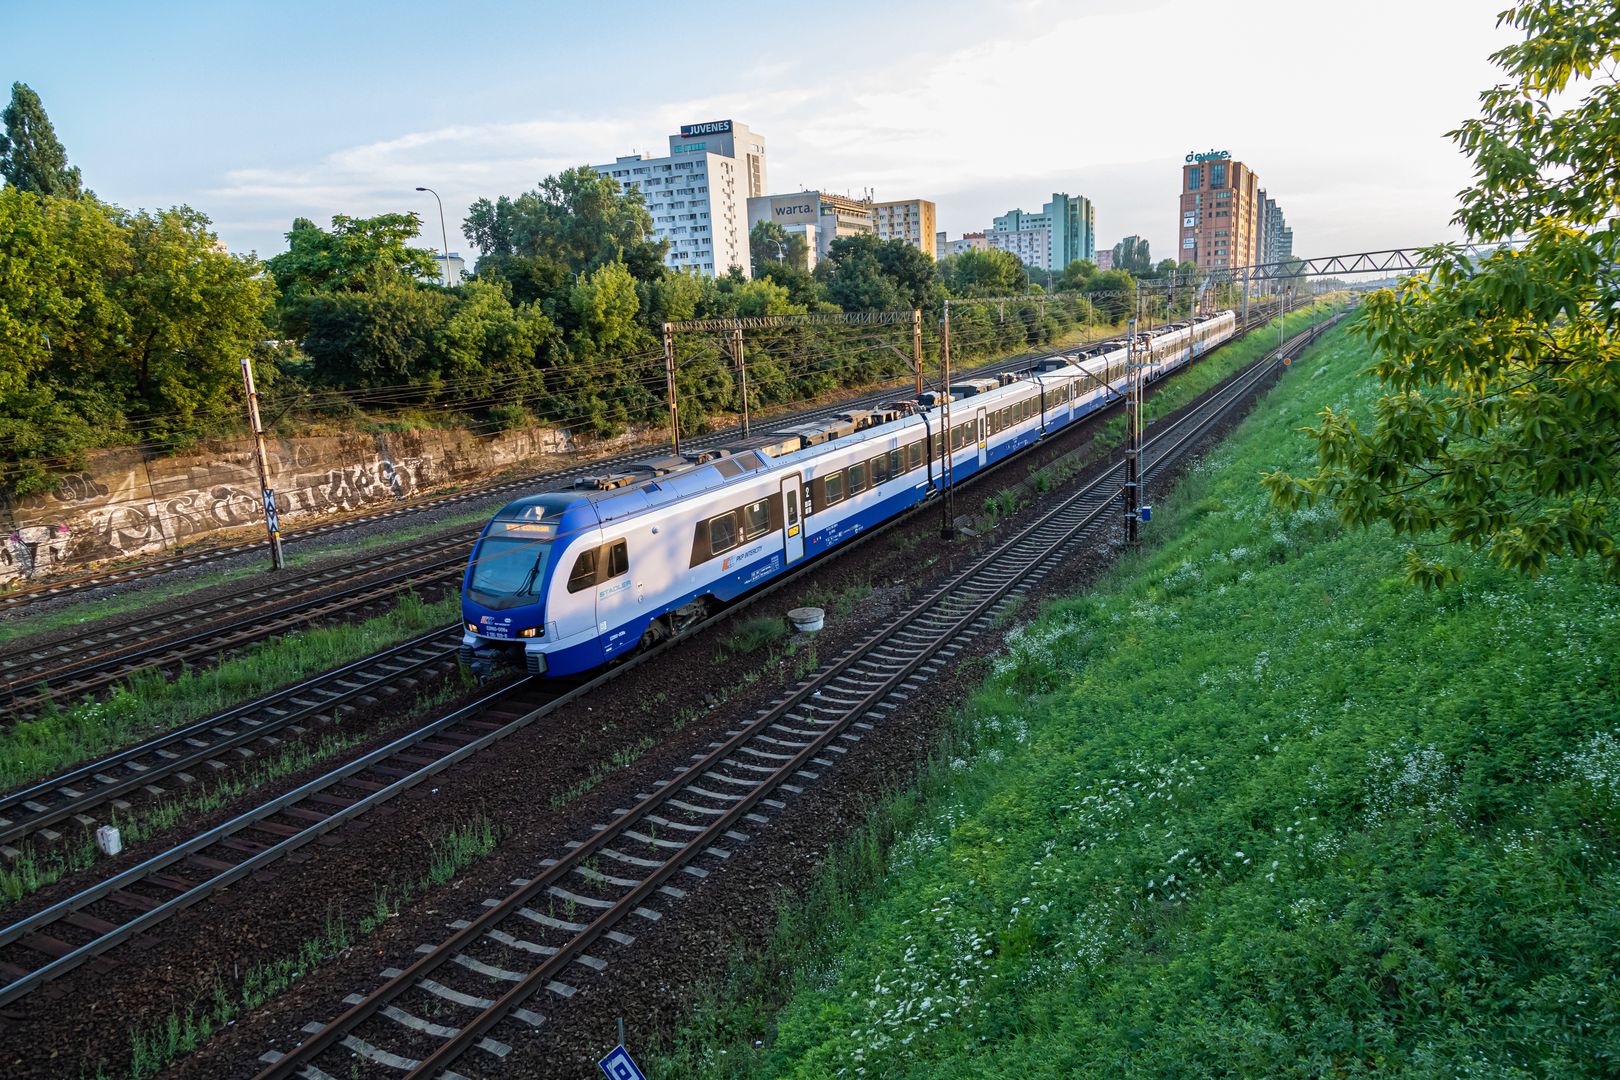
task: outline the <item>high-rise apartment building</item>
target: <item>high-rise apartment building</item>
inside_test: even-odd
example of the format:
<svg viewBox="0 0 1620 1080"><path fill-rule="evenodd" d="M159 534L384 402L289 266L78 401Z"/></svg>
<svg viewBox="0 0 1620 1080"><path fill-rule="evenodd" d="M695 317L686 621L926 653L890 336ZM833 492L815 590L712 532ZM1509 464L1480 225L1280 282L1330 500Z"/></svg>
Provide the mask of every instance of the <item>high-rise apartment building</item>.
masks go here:
<svg viewBox="0 0 1620 1080"><path fill-rule="evenodd" d="M1259 253L1257 261L1263 264L1284 262L1292 257L1292 229L1287 225L1284 212L1274 199L1267 197L1263 189L1260 193L1259 225L1257 246Z"/></svg>
<svg viewBox="0 0 1620 1080"><path fill-rule="evenodd" d="M654 234L670 243L665 265L677 270L693 270L708 276L726 273L733 265L750 275L747 199L766 190L765 140L741 123L726 120L684 125L679 134L669 136L669 156L655 158L645 153L621 157L611 164L591 166L596 171L617 180L622 190L639 190L653 219Z"/></svg>
<svg viewBox="0 0 1620 1080"><path fill-rule="evenodd" d="M1027 265L1050 271L1062 271L1072 260L1096 258L1094 208L1087 197L1055 193L1039 214L1016 209L994 218L988 236L989 246L1014 253Z"/></svg>
<svg viewBox="0 0 1620 1080"><path fill-rule="evenodd" d="M1258 237L1259 193L1257 177L1245 164L1232 158L1229 151L1212 151L1188 154L1184 164L1179 207L1177 262L1193 261L1201 271L1225 270L1254 264L1259 261Z"/></svg>
<svg viewBox="0 0 1620 1080"><path fill-rule="evenodd" d="M921 199L875 202L872 206L875 227L879 239L900 239L918 248L931 257L937 256L935 224L936 208L933 202Z"/></svg>

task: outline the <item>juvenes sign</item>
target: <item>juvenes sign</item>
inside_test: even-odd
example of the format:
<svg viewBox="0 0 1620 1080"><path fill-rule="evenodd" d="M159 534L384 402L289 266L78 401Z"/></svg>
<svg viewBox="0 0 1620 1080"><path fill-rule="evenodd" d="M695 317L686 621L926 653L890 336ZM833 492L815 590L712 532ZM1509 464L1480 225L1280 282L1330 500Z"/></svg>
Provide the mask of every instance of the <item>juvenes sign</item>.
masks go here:
<svg viewBox="0 0 1620 1080"><path fill-rule="evenodd" d="M726 133L732 131L732 120L725 120L691 124L685 124L681 126L680 133L682 137Z"/></svg>

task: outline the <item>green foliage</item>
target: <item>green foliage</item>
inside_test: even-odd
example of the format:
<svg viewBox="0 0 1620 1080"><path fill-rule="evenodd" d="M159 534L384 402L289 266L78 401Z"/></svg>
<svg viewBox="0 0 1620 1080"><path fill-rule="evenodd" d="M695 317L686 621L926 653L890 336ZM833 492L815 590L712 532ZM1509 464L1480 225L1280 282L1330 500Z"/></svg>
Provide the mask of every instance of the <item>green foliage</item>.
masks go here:
<svg viewBox="0 0 1620 1080"><path fill-rule="evenodd" d="M4 477L18 494L48 486L46 464L87 448L147 438L192 439L234 422L239 412L239 359L263 339L273 291L254 260L223 254L205 216L188 208L132 214L89 198L59 198L8 187L0 190L0 356L0 435L10 467Z"/></svg>
<svg viewBox="0 0 1620 1080"><path fill-rule="evenodd" d="M1490 566L1436 600L1406 588L1385 528L1345 531L1331 513L1277 511L1252 481L1258 467L1309 460L1297 428L1323 398L1359 406L1374 397L1352 337L1339 330L1270 396L1230 442L1187 477L1152 525L1164 546L1128 561L1092 596L1057 603L1011 637L990 681L972 697L953 758L928 775L926 803L892 810L898 839L866 865L829 929L797 919L792 950L771 953L770 979L742 983L745 995L710 1006L676 1048L679 1075L799 1077L857 1074L905 1077L1092 1076L1594 1076L1610 1074L1620 1031L1620 985L1612 943L1620 929L1620 736L1613 704L1620 689L1620 607L1591 564L1563 562L1535 583ZM773 1020L768 1009L788 981L792 1000Z"/></svg>
<svg viewBox="0 0 1620 1080"><path fill-rule="evenodd" d="M403 277L410 280L433 278L441 271L431 251L409 245L420 231L421 219L416 213L389 213L365 219L334 215L330 233L306 218L297 218L286 235L289 250L266 261L266 266L286 302L295 302L309 294L325 291L370 290L380 281Z"/></svg>
<svg viewBox="0 0 1620 1080"><path fill-rule="evenodd" d="M749 618L736 626L721 642L722 648L731 657L742 657L772 646L784 639L788 633L787 624L781 616L762 615Z"/></svg>
<svg viewBox="0 0 1620 1080"><path fill-rule="evenodd" d="M1527 235L1525 246L1476 258L1451 245L1431 250L1434 269L1367 298L1360 329L1377 356L1371 371L1385 391L1369 417L1324 407L1312 432L1320 452L1314 471L1274 470L1264 480L1279 505L1293 508L1329 502L1346 525L1388 524L1397 536L1416 538L1437 532L1452 544L1486 552L1502 565L1529 576L1545 572L1556 558L1595 556L1620 581L1616 526L1620 431L1620 286L1611 272L1620 250L1620 225L1612 215L1620 192L1620 38L1614 32L1620 9L1612 0L1542 0L1510 6L1501 19L1525 37L1492 56L1508 80L1481 94L1482 114L1451 134L1474 162L1476 184L1465 192L1455 221L1481 240ZM1412 548L1407 578L1428 588L1461 580L1455 558L1428 558Z"/></svg>
<svg viewBox="0 0 1620 1080"><path fill-rule="evenodd" d="M81 194L81 177L79 168L68 166L66 152L56 135L38 95L26 84L15 82L8 105L0 116L6 130L0 136L0 173L13 188L41 195L74 199Z"/></svg>
<svg viewBox="0 0 1620 1080"><path fill-rule="evenodd" d="M514 256L552 260L574 275L592 271L614 262L622 263L639 281L660 277L668 242L652 239L652 220L638 189L622 194L616 181L582 165L543 180L537 189L516 196L474 202L464 223L464 235L481 251L498 256Z"/></svg>
<svg viewBox="0 0 1620 1080"><path fill-rule="evenodd" d="M767 266L773 264L805 272L808 263L808 243L804 234L800 232L789 234L779 223L768 220L760 220L749 232L751 264L756 275L760 275Z"/></svg>
<svg viewBox="0 0 1620 1080"><path fill-rule="evenodd" d="M952 293L958 296L1004 296L1025 292L1029 285L1026 269L1015 254L997 249L988 249L981 251L972 250L948 257L940 263L940 272Z"/></svg>
<svg viewBox="0 0 1620 1080"><path fill-rule="evenodd" d="M1113 249L1113 269L1137 276L1149 275L1153 268L1148 240L1141 237L1133 235L1123 238Z"/></svg>

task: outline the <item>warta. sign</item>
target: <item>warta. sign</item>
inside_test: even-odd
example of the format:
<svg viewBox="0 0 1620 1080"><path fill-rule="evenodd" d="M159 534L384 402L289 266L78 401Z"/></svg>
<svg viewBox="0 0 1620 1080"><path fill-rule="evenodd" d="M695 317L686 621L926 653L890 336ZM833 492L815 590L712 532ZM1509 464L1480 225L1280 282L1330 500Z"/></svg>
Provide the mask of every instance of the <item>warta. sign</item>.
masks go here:
<svg viewBox="0 0 1620 1080"><path fill-rule="evenodd" d="M1219 151L1211 150L1202 153L1194 152L1189 152L1185 159L1186 163L1191 163L1227 159L1231 157L1230 151L1223 150Z"/></svg>
<svg viewBox="0 0 1620 1080"><path fill-rule="evenodd" d="M732 128L732 121L727 120L681 125L680 136L685 137L731 132Z"/></svg>

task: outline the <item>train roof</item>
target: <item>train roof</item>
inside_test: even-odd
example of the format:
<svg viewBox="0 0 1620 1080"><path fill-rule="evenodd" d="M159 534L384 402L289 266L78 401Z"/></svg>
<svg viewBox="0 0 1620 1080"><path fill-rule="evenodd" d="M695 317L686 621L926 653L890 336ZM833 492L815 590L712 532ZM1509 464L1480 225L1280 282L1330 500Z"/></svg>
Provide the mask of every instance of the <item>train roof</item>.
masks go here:
<svg viewBox="0 0 1620 1080"><path fill-rule="evenodd" d="M573 488L543 492L514 500L497 512L491 522L560 537L600 524L605 524L722 486L743 476L812 456L853 436L886 437L922 423L922 413L939 409L947 395L931 390L915 401L894 401L869 409L856 409L688 454L670 453L610 469L574 482ZM955 400L1001 389L1033 376L1052 373L1122 347L1123 341L1105 341L1024 367L952 383L950 398ZM1186 327L1185 323L1159 328L1166 332Z"/></svg>

